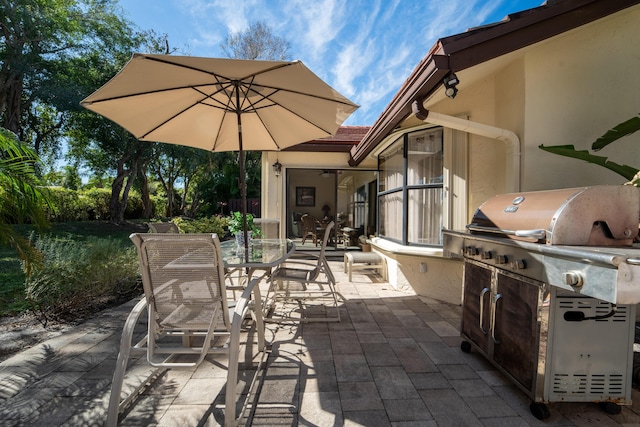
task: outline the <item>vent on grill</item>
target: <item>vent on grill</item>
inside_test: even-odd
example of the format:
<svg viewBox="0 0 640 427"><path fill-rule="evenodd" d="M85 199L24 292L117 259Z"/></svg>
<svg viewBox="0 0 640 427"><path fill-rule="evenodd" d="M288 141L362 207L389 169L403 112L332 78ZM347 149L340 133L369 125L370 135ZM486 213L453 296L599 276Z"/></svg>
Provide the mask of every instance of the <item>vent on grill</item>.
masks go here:
<svg viewBox="0 0 640 427"><path fill-rule="evenodd" d="M586 374L567 374L555 373L553 380L553 392L560 395L587 395L600 396L605 394L612 395L622 395L624 392L624 377L622 373L618 374L594 374L590 375Z"/></svg>
<svg viewBox="0 0 640 427"><path fill-rule="evenodd" d="M611 312L613 308L613 305L607 302L589 298L583 298L567 297L569 298L558 297L558 305L561 310L572 311L580 311L584 312L586 317L596 317L605 316ZM623 322L627 321L628 315L628 306L616 306L616 312L611 317L607 317L600 319L593 319L597 322L607 322L611 321L616 322Z"/></svg>

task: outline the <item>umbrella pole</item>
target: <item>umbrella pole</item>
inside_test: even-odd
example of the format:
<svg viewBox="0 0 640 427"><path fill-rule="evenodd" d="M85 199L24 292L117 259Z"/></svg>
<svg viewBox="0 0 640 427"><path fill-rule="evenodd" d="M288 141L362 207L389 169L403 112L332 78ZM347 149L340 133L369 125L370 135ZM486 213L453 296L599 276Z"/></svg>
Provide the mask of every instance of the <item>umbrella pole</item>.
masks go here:
<svg viewBox="0 0 640 427"><path fill-rule="evenodd" d="M241 108L240 103L239 84L236 80L235 84L236 102L236 112L238 129L239 149L239 166L240 180L241 202L243 224L243 228L245 251L245 255L248 256L248 249L249 245L247 223L246 217L247 213L247 199L245 173L245 166L242 133Z"/></svg>

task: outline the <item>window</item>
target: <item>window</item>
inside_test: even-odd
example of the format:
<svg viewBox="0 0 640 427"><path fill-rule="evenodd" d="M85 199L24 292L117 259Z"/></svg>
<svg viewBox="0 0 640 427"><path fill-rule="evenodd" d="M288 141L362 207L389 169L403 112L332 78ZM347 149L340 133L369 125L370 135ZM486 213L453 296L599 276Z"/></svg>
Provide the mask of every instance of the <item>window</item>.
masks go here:
<svg viewBox="0 0 640 427"><path fill-rule="evenodd" d="M379 169L380 175L378 192L379 214L379 235L406 244L441 245L442 216L443 208L443 129L438 127L408 133L401 136L379 155Z"/></svg>

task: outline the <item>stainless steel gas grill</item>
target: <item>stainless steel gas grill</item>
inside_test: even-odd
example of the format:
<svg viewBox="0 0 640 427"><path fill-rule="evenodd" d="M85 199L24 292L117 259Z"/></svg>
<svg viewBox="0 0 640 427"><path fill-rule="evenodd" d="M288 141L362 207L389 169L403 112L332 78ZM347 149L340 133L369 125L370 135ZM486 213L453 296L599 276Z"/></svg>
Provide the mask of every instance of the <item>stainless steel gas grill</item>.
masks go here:
<svg viewBox="0 0 640 427"><path fill-rule="evenodd" d="M488 200L479 208L465 231L444 231L445 254L464 259L462 335L464 351L477 350L509 377L532 398L531 411L539 419L547 418L550 412L544 403L563 401L572 402L599 402L608 413L619 413L620 405L631 404L632 365L635 317L635 304L640 302L640 248L632 244L638 233L640 213L640 189L630 186L597 186L578 188L500 195Z"/></svg>

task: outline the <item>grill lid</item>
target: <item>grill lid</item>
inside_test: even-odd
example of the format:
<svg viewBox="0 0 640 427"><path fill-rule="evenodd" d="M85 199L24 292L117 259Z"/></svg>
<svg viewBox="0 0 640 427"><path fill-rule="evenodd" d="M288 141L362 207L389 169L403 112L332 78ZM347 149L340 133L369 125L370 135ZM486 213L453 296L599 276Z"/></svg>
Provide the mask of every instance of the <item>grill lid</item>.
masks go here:
<svg viewBox="0 0 640 427"><path fill-rule="evenodd" d="M504 194L489 199L476 210L471 223L467 227L472 233L497 233L513 238L555 245L622 246L630 246L638 233L640 213L640 188L623 185L599 186Z"/></svg>

